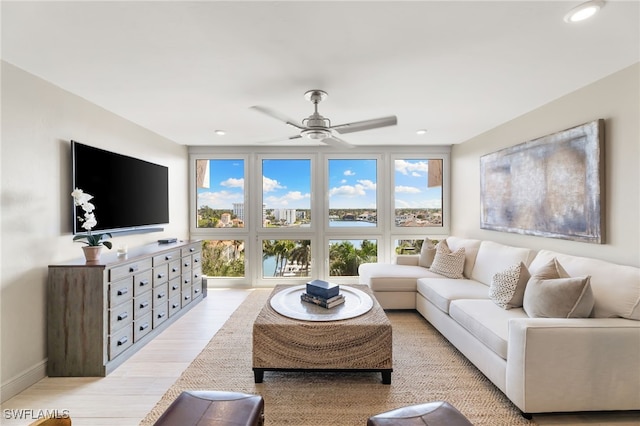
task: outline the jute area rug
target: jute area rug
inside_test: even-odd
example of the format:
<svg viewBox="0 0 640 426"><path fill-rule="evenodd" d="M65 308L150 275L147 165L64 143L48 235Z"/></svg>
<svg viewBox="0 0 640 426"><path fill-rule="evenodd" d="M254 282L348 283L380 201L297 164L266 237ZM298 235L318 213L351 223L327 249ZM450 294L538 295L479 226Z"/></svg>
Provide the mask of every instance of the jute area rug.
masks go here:
<svg viewBox="0 0 640 426"><path fill-rule="evenodd" d="M364 426L369 416L396 408L433 401L444 400L454 405L476 426L536 425L521 416L517 408L481 373L425 320L418 313L411 311L387 311L393 330L393 369L391 385L382 385L380 373L327 373L265 372L263 383L255 384L252 369L252 324L270 294L270 290L253 290L199 355L140 424L152 425L182 390L219 390L260 394L265 400L265 426L291 425L296 426Z"/></svg>

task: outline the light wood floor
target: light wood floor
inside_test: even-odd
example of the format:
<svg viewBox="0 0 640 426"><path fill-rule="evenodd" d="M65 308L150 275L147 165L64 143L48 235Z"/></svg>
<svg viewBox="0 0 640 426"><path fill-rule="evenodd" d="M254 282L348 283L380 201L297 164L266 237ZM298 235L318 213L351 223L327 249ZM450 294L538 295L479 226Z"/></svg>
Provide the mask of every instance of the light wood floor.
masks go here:
<svg viewBox="0 0 640 426"><path fill-rule="evenodd" d="M251 290L233 289L209 289L208 297L105 378L45 378L18 395L2 404L2 414L0 424L4 426L22 426L30 424L30 419L12 419L10 415L18 410L59 410L68 410L74 426L137 426L163 395L204 347ZM538 415L533 418L540 426L559 425L593 426L597 425L640 426L640 412L626 413L592 413L549 415Z"/></svg>

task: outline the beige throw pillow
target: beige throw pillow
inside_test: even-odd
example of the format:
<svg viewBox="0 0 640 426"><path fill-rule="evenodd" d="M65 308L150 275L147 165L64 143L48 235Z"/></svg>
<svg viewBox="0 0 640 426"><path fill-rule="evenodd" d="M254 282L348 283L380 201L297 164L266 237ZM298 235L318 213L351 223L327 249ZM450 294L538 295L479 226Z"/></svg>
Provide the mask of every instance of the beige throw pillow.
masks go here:
<svg viewBox="0 0 640 426"><path fill-rule="evenodd" d="M522 307L526 285L530 277L530 273L522 261L520 263L512 266L503 271L494 274L489 290L489 296L493 302L500 307L507 310L514 308Z"/></svg>
<svg viewBox="0 0 640 426"><path fill-rule="evenodd" d="M423 267L428 268L432 265L435 255L436 251L436 247L432 240L426 237L422 245L419 260L419 266Z"/></svg>
<svg viewBox="0 0 640 426"><path fill-rule="evenodd" d="M589 317L594 305L594 298L590 283L590 276L582 277L570 277L557 261L553 259L530 278L526 286L523 303L523 308L529 317L538 318L584 318Z"/></svg>
<svg viewBox="0 0 640 426"><path fill-rule="evenodd" d="M434 272L449 278L462 279L465 259L465 250L463 246L454 252L451 252L445 239L436 244L436 251L430 270Z"/></svg>

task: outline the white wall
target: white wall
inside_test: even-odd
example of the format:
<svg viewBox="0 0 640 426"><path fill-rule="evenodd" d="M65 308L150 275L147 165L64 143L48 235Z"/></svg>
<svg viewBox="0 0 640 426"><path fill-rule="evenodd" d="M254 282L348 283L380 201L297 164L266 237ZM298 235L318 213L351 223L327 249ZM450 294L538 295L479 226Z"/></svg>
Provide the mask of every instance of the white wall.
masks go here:
<svg viewBox="0 0 640 426"><path fill-rule="evenodd" d="M3 401L46 375L46 289L47 265L71 259L82 257L81 244L72 242L71 223L71 208L70 139L83 143L168 166L170 185L170 223L163 232L113 237L114 247L124 243L131 247L144 244L168 236L188 238L188 149L149 131L7 63L2 63L1 219L0 248L1 254L0 285L0 381Z"/></svg>
<svg viewBox="0 0 640 426"><path fill-rule="evenodd" d="M548 249L576 255L598 258L627 265L640 266L640 64L636 64L601 80L567 95L453 148L452 153L452 234L480 239L488 239L506 244L541 249ZM599 118L605 119L605 244L601 245L508 233L480 229L480 202L479 163L482 155L582 124Z"/></svg>

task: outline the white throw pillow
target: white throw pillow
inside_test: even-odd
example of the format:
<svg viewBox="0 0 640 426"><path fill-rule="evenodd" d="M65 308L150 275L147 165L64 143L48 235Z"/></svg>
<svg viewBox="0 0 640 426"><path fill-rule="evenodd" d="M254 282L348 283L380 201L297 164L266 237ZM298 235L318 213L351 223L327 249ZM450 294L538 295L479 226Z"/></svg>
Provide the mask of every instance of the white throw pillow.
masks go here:
<svg viewBox="0 0 640 426"><path fill-rule="evenodd" d="M489 290L489 296L493 302L500 307L507 310L514 308L522 307L526 285L530 278L530 274L522 261L520 263L512 266L503 271L497 273L493 276Z"/></svg>
<svg viewBox="0 0 640 426"><path fill-rule="evenodd" d="M435 255L436 251L436 247L432 240L428 238L425 238L422 245L419 260L419 266L423 267L428 268L432 265Z"/></svg>
<svg viewBox="0 0 640 426"><path fill-rule="evenodd" d="M436 251L433 262L430 268L431 271L449 278L459 279L463 279L463 274L465 258L465 249L463 246L454 252L451 252L445 239L436 244Z"/></svg>

